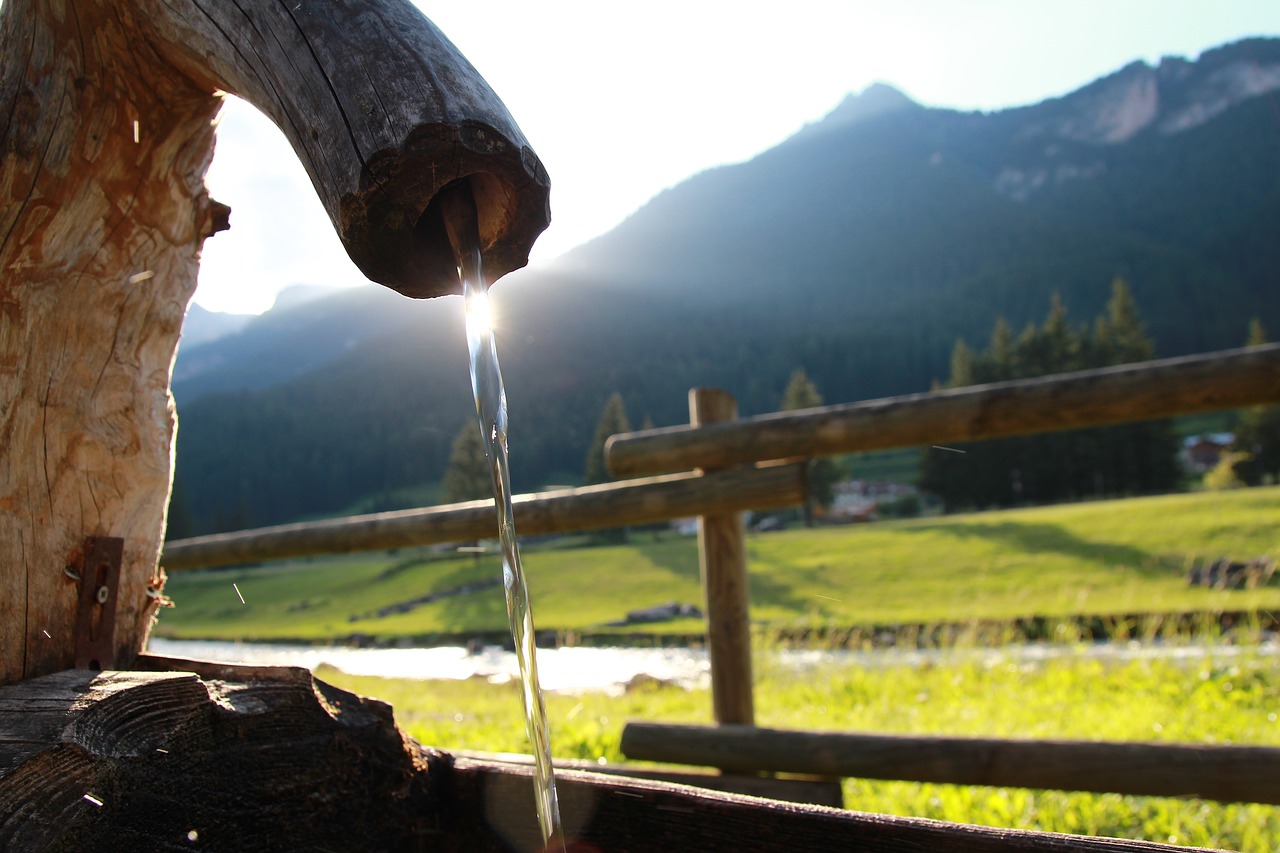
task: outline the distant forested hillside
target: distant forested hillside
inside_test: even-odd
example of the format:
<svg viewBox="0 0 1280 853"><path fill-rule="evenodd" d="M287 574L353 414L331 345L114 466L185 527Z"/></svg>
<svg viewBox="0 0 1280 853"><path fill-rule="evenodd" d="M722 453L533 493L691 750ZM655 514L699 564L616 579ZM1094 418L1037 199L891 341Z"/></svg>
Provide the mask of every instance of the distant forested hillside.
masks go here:
<svg viewBox="0 0 1280 853"><path fill-rule="evenodd" d="M1280 330L1280 108L1280 39L1252 39L1207 52L1194 62L1135 63L1060 99L989 114L924 108L886 86L872 87L777 147L745 163L711 169L659 195L617 228L544 267L512 274L494 287L502 320L498 340L510 398L513 477L518 490L580 480L594 426L609 395L620 391L632 424L685 421L685 391L693 385L718 385L736 394L746 415L775 409L793 369L801 366L830 403L919 391L947 378L955 340L984 341L998 316L1016 331L1040 318L1056 292L1075 323L1102 313L1117 275L1127 280L1160 356L1239 346L1251 317ZM175 502L175 534L342 511L361 500L391 507L405 490L440 480L452 439L471 414L459 307L453 299L417 305L370 286L270 312L235 334L181 350L177 367L179 509Z"/></svg>

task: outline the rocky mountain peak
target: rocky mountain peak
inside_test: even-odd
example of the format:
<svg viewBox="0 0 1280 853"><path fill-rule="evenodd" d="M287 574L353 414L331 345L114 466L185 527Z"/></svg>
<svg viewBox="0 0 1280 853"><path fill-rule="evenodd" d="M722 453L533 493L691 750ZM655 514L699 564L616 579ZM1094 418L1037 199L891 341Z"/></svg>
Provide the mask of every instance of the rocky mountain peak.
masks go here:
<svg viewBox="0 0 1280 853"><path fill-rule="evenodd" d="M1248 99L1280 89L1280 53L1274 40L1250 40L1208 52L1194 62L1181 57L1164 57L1155 67L1139 60L1062 98L1047 102L1047 117L1028 126L1023 133L1024 138L1046 136L1097 145L1123 144L1148 128L1162 134L1173 134L1195 128Z"/></svg>
<svg viewBox="0 0 1280 853"><path fill-rule="evenodd" d="M850 93L830 112L819 121L805 126L796 136L803 137L813 133L847 128L874 118L910 109L921 109L920 105L898 89L886 83L877 82L870 85L859 93Z"/></svg>

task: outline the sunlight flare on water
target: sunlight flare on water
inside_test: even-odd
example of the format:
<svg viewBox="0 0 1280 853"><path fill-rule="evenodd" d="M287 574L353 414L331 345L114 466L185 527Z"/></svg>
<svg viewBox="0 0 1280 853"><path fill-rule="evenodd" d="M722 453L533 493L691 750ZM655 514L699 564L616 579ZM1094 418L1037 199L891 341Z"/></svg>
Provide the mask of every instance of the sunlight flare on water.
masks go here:
<svg viewBox="0 0 1280 853"><path fill-rule="evenodd" d="M453 206L450 236L457 253L466 311L466 328L471 378L478 422L489 463L502 555L503 586L512 637L519 666L526 722L535 764L535 802L545 850L565 849L552 764L548 722L538 675L534 622L515 532L507 444L507 402L493 334L487 284L483 274L473 203L469 198L465 206Z"/></svg>

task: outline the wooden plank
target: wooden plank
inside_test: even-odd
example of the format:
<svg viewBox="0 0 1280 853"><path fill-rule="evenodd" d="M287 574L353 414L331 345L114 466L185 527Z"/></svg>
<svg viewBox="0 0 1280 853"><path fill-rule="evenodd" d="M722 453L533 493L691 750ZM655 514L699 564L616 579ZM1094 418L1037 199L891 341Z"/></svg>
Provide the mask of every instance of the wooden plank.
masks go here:
<svg viewBox="0 0 1280 853"><path fill-rule="evenodd" d="M1150 796L1193 797L1223 801L1280 804L1280 747L1029 740L856 734L837 732L786 731L745 726L716 727L628 722L622 736L622 750L630 759L718 767L737 772L768 771L958 784L1073 790Z"/></svg>
<svg viewBox="0 0 1280 853"><path fill-rule="evenodd" d="M552 764L557 772L568 770L657 781L755 797L836 808L843 808L842 788L840 779L800 776L764 776L756 774L727 774L700 769L644 766L633 764L602 764L588 760L556 758ZM456 757L527 766L533 766L533 756L511 753L492 753L472 751L453 751Z"/></svg>
<svg viewBox="0 0 1280 853"><path fill-rule="evenodd" d="M766 415L700 428L680 426L611 436L606 446L607 463L615 476L636 476L704 467L713 468L770 460L957 442L1134 421L1280 402L1280 347L1280 343L1151 362Z"/></svg>
<svg viewBox="0 0 1280 853"><path fill-rule="evenodd" d="M754 720L753 684L744 520L741 512L715 512L707 508L698 517L699 560L707 613L707 635L714 719L720 723L751 724ZM738 412L736 400L722 389L694 388L688 394L690 424L694 427L735 420Z"/></svg>
<svg viewBox="0 0 1280 853"><path fill-rule="evenodd" d="M713 512L790 506L804 501L805 488L802 467L794 465L736 469L702 476L689 473L514 497L515 522L522 535L532 536L653 522L696 515L705 509ZM324 554L391 549L495 537L492 500L358 516L329 521L294 524L167 542L160 562L168 571Z"/></svg>
<svg viewBox="0 0 1280 853"><path fill-rule="evenodd" d="M751 851L755 853L795 853L799 851L840 851L844 853L918 853L937 850L952 853L1024 853L1049 851L1093 853L1149 853L1191 849L1148 842L1085 837L993 828L839 810L708 791L653 781L569 771L559 774L557 784L564 828L572 851L626 851L630 853L667 853L671 851ZM541 844L532 808L532 769L457 757L441 781L451 806L440 829L441 851L536 850Z"/></svg>

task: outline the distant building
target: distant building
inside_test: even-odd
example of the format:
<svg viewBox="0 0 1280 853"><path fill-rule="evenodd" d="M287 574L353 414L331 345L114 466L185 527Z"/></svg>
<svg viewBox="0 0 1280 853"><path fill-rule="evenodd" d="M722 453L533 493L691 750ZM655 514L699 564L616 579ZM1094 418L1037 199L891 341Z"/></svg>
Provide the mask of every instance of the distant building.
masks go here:
<svg viewBox="0 0 1280 853"><path fill-rule="evenodd" d="M836 484L833 489L833 501L824 516L824 520L835 523L864 522L873 521L878 518L881 504L916 495L918 490L912 485L893 482L857 480L848 480Z"/></svg>
<svg viewBox="0 0 1280 853"><path fill-rule="evenodd" d="M1185 469L1193 473L1202 474L1212 469L1217 465L1223 451L1227 449L1234 438L1233 433L1214 433L1188 437L1184 439L1181 454L1182 463Z"/></svg>
<svg viewBox="0 0 1280 853"><path fill-rule="evenodd" d="M676 531L679 535L690 536L697 535L698 531L698 517L692 517L672 519L670 523L671 528Z"/></svg>

